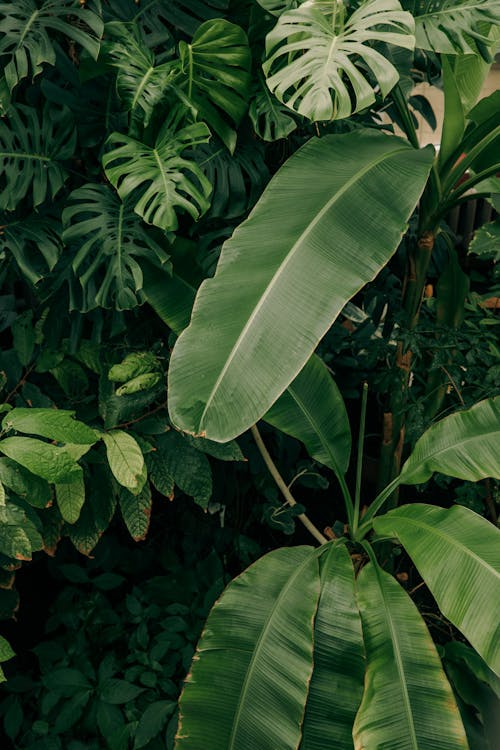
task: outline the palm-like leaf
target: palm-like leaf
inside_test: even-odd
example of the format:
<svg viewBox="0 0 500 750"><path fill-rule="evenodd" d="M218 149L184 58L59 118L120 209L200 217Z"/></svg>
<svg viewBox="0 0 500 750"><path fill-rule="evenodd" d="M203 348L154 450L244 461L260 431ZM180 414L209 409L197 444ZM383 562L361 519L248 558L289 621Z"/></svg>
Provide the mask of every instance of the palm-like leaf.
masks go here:
<svg viewBox="0 0 500 750"><path fill-rule="evenodd" d="M40 205L46 198L55 196L64 184L66 177L63 161L73 156L76 136L72 119L68 110L64 108L60 110L52 109L47 104L39 114L35 108L21 104L14 108L10 108L8 114L0 123L0 209L14 210L31 191L33 207Z"/></svg>
<svg viewBox="0 0 500 750"><path fill-rule="evenodd" d="M181 428L223 442L237 436L262 416L301 370L317 344L350 297L378 273L396 249L407 220L423 188L432 160L432 151L416 151L399 139L369 131L312 140L291 157L269 184L249 218L224 246L216 275L201 285L190 326L179 338L171 360L169 397L172 420Z"/></svg>
<svg viewBox="0 0 500 750"><path fill-rule="evenodd" d="M158 135L154 148L125 135L113 132L106 144L112 149L102 158L107 177L117 190L122 200L129 198L135 202L134 211L148 223L166 229L176 230L178 226L177 212L187 212L196 220L209 208L210 184L197 164L184 158L182 154L188 148L207 141L210 135L208 128L204 123L191 124L173 132L167 122Z"/></svg>
<svg viewBox="0 0 500 750"><path fill-rule="evenodd" d="M250 92L250 75L251 55L245 32L238 26L222 19L205 22L196 32L191 43L181 41L179 46L182 74L180 81L189 100L193 102L201 118L207 122L232 152L236 144L236 134L233 127L238 125L246 111ZM231 126L227 122L226 117L230 118Z"/></svg>
<svg viewBox="0 0 500 750"><path fill-rule="evenodd" d="M449 510L421 504L414 504L396 509L375 520L374 527L378 534L396 536L404 546L435 598L442 612L466 637L492 669L500 676L500 533L492 524L466 508L455 506Z"/></svg>
<svg viewBox="0 0 500 750"><path fill-rule="evenodd" d="M353 729L355 748L395 748L402 750L468 750L466 736L453 695L431 637L416 607L394 578L372 562L361 571L357 581L358 600L362 621L367 663L364 695Z"/></svg>
<svg viewBox="0 0 500 750"><path fill-rule="evenodd" d="M498 457L498 447L500 439L500 397L483 400L469 409L452 414L436 423L418 440L412 453L404 465L400 475L400 483L405 484L415 484L425 482L436 471L464 480L475 481L487 477L500 478L500 463Z"/></svg>
<svg viewBox="0 0 500 750"><path fill-rule="evenodd" d="M10 220L6 217L0 218L0 223L3 227L0 237L0 249L8 254L12 255L21 273L33 284L38 283L47 273L53 269L60 255L62 248L60 219L50 213L40 214L36 213L22 220Z"/></svg>
<svg viewBox="0 0 500 750"><path fill-rule="evenodd" d="M49 31L59 32L84 47L94 58L98 56L103 24L98 14L89 7L84 6L76 0L45 0L40 7L34 0L13 0L7 3L0 3L0 25L3 33L0 39L0 57L8 58L4 71L9 90L13 89L19 81L28 76L34 76L41 72L44 63L55 64L56 54Z"/></svg>
<svg viewBox="0 0 500 750"><path fill-rule="evenodd" d="M373 87L366 75L366 68L369 68L384 98L397 82L399 75L393 64L369 44L373 42L383 42L412 49L414 44L412 15L402 10L398 0L370 0L355 10L344 26L340 3L331 3L340 15L323 11L323 4L317 7L312 3L306 3L298 8L281 15L276 26L267 37L266 44L267 59L264 65L268 86L275 95L291 109L312 120L341 119L369 106L376 100Z"/></svg>
<svg viewBox="0 0 500 750"><path fill-rule="evenodd" d="M441 53L454 54L478 54L478 49L484 53L492 44L492 40L488 35L488 31L491 25L497 25L500 20L500 1L493 0L403 0L403 5L415 15L415 25L416 47Z"/></svg>
<svg viewBox="0 0 500 750"><path fill-rule="evenodd" d="M351 444L351 436L349 422L343 398L322 360L314 355L308 361L297 377L292 382L278 400L264 416L265 420L284 432L295 437L304 443L311 457L329 467L339 476L346 473L349 463Z"/></svg>
<svg viewBox="0 0 500 750"><path fill-rule="evenodd" d="M323 750L328 747L340 750L353 750L352 726L362 698L365 667L364 649L359 612L355 596L354 570L347 550L343 542L331 546L321 559L321 593L314 628L314 670L311 680L303 726L303 736L300 750Z"/></svg>
<svg viewBox="0 0 500 750"><path fill-rule="evenodd" d="M63 237L65 243L78 248L72 264L74 272L79 278L83 295L83 310L88 311L96 306L113 307L120 310L132 308L143 301L142 291L143 281L140 260L144 258L169 270L168 255L155 241L142 222L132 210L129 202L122 203L111 189L103 185L88 184L72 192L63 215L64 232Z"/></svg>
<svg viewBox="0 0 500 750"><path fill-rule="evenodd" d="M154 108L161 100L164 95L174 71L172 63L166 63L156 66L154 54L146 45L137 26L118 22L111 22L106 25L106 32L111 41L106 44L106 50L112 64L117 70L116 86L118 94L126 109L134 114L137 110L141 110L145 126L147 126Z"/></svg>
<svg viewBox="0 0 500 750"><path fill-rule="evenodd" d="M232 582L212 611L201 639L180 702L180 716L176 750L205 750L209 748L223 748L227 750L248 750L253 747L262 750L296 750L300 739L302 717L313 665L313 619L319 597L320 581L317 554L307 546L274 551L256 563ZM214 679L221 688L214 691Z"/></svg>

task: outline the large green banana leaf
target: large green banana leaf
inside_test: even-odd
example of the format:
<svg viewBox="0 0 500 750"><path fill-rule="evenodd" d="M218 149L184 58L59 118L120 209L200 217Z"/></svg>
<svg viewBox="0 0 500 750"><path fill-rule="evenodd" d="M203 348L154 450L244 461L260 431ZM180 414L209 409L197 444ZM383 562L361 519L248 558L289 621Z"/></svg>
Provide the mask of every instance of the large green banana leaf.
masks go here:
<svg viewBox="0 0 500 750"><path fill-rule="evenodd" d="M337 543L321 556L321 592L314 630L314 669L311 681L303 726L303 737L300 750L324 750L329 747L338 750L353 750L352 727L363 693L365 666L364 650L360 618L355 595L354 569L345 545Z"/></svg>
<svg viewBox="0 0 500 750"><path fill-rule="evenodd" d="M397 537L406 549L436 600L442 612L466 637L490 667L500 675L500 532L490 523L467 508L459 506L447 509L421 504L414 504L400 507L375 520L374 527L377 533Z"/></svg>
<svg viewBox="0 0 500 750"><path fill-rule="evenodd" d="M346 408L341 394L323 361L314 354L300 372L271 408L264 416L264 420L281 430L302 441L305 445L311 457L332 469L337 476L346 473L349 463L351 444L351 434Z"/></svg>
<svg viewBox="0 0 500 750"><path fill-rule="evenodd" d="M364 567L357 579L358 602L362 620L367 666L363 699L354 724L353 733L355 750L385 750L389 748L404 750L466 750L468 745L458 709L432 639L416 607L395 579L376 565L371 563Z"/></svg>
<svg viewBox="0 0 500 750"><path fill-rule="evenodd" d="M298 8L284 13L266 39L267 59L263 66L269 88L279 100L298 113L312 120L327 120L344 118L375 103L375 92L367 74L368 69L385 97L399 79L398 71L387 58L374 48L373 43L380 42L410 49L414 47L414 21L411 14L403 11L398 0L368 0L355 10L344 25L344 7L342 3L305 3Z"/></svg>
<svg viewBox="0 0 500 750"><path fill-rule="evenodd" d="M487 477L500 478L500 463L498 447L500 443L500 396L493 399L485 399L467 410L455 413L439 421L423 434L417 442L413 451L403 467L400 476L400 484L418 484L426 481L437 471L464 480L475 481Z"/></svg>
<svg viewBox="0 0 500 750"><path fill-rule="evenodd" d="M190 325L180 337L174 349L169 372L169 405L172 421L181 429L222 442L232 439L260 419L299 372L346 302L379 272L393 254L405 230L406 223L424 187L433 157L433 149L415 150L403 140L372 131L357 131L312 140L296 152L273 178L251 214L224 246L215 277L204 281L198 293Z"/></svg>
<svg viewBox="0 0 500 750"><path fill-rule="evenodd" d="M180 716L175 748L179 750L251 750L296 750L300 741L303 713L313 666L313 620L320 592L320 579L317 553L308 546L274 551L257 562L231 583L210 614L180 700Z"/></svg>

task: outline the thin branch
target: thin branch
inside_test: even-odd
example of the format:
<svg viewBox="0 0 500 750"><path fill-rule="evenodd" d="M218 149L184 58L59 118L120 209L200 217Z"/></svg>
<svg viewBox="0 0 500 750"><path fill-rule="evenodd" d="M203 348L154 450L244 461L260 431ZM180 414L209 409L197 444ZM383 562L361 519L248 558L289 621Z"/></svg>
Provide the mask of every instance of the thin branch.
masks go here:
<svg viewBox="0 0 500 750"><path fill-rule="evenodd" d="M256 424L251 427L252 435L265 463L273 478L288 504L292 507L297 504L286 483L279 472L264 443ZM328 540L317 528L306 515L302 513L297 516L302 523L320 544L325 544Z"/></svg>

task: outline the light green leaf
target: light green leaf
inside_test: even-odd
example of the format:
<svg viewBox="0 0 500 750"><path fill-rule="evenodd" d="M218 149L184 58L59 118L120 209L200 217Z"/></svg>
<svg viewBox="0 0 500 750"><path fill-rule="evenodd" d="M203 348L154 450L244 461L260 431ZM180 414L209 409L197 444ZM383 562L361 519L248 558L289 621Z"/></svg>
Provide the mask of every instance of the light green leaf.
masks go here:
<svg viewBox="0 0 500 750"><path fill-rule="evenodd" d="M351 436L349 422L343 398L327 368L319 357L312 356L299 374L270 410L263 416L264 420L286 433L302 441L305 445L311 457L332 469L338 476L346 473L349 463L351 444Z"/></svg>
<svg viewBox="0 0 500 750"><path fill-rule="evenodd" d="M184 41L179 42L179 51L182 72L185 79L184 89L187 96L197 109L200 119L205 120L221 139L232 153L236 144L236 132L227 122L228 117L234 126L238 126L248 106L250 79L251 54L245 32L239 26L222 19L214 19L206 22L199 27L194 35L191 44Z"/></svg>
<svg viewBox="0 0 500 750"><path fill-rule="evenodd" d="M441 0L437 2L406 0L403 5L410 8L415 15L416 46L420 48L448 54L478 54L478 50L484 57L485 51L492 43L488 34L490 25L497 25L500 20L500 2L496 0Z"/></svg>
<svg viewBox="0 0 500 750"><path fill-rule="evenodd" d="M108 460L112 473L119 484L128 489L134 494L140 494L146 480L144 458L141 450L135 439L129 434L121 430L113 430L102 434L102 438L105 444Z"/></svg>
<svg viewBox="0 0 500 750"><path fill-rule="evenodd" d="M203 750L207 748L277 750L296 750L300 741L302 717L313 665L313 621L320 590L318 561L315 552L310 547L297 547L271 552L252 566L230 584L210 614L180 700L179 728L176 740L176 750ZM213 690L214 681L227 689Z"/></svg>
<svg viewBox="0 0 500 750"><path fill-rule="evenodd" d="M458 709L432 639L417 608L395 579L371 562L363 568L357 579L358 600L362 621L367 664L363 699L354 724L353 735L355 748L397 748L403 750L468 750L468 745Z"/></svg>
<svg viewBox="0 0 500 750"><path fill-rule="evenodd" d="M368 68L379 87L384 98L399 80L399 73L392 63L370 44L381 42L410 49L414 47L414 21L411 14L403 11L398 0L369 0L361 5L344 21L345 8L342 3L305 3L296 9L283 13L266 39L266 61L263 66L269 88L279 100L298 113L314 121L341 119L368 107L375 102L374 86L367 77Z"/></svg>
<svg viewBox="0 0 500 750"><path fill-rule="evenodd" d="M468 410L457 412L441 420L428 429L417 442L413 451L403 466L399 479L401 484L418 484L426 481L437 471L463 480L476 481L487 477L500 478L500 462L498 458L498 446L500 438L500 396L493 399L486 399L476 404Z"/></svg>
<svg viewBox="0 0 500 750"><path fill-rule="evenodd" d="M303 726L303 736L300 750L324 750L328 747L340 750L353 750L352 727L363 693L365 661L360 617L355 596L354 570L346 546L342 542L333 545L321 556L321 593L314 628L314 670L311 680Z"/></svg>
<svg viewBox="0 0 500 750"><path fill-rule="evenodd" d="M111 134L107 142L109 150L103 157L103 164L107 177L118 192L123 201L134 193L135 206L133 210L147 222L163 229L174 230L178 228L177 212L187 212L196 221L209 207L210 184L197 164L183 157L183 152L188 148L207 141L210 135L208 127L202 122L184 126L177 130L171 129L168 121L160 131L153 147L116 132Z"/></svg>
<svg viewBox="0 0 500 750"><path fill-rule="evenodd" d="M349 299L381 270L394 252L406 228L406 223L424 186L432 162L433 150L416 150L398 138L367 130L311 140L294 154L271 181L250 216L224 245L215 277L204 281L197 295L190 326L181 334L174 348L169 371L169 406L172 422L185 431L224 443L244 431L265 413L303 367L316 346Z"/></svg>
<svg viewBox="0 0 500 750"><path fill-rule="evenodd" d="M132 538L136 541L141 541L145 539L149 528L152 504L152 497L149 483L146 482L139 493L133 494L126 489L122 489L119 495L119 504L123 519Z"/></svg>
<svg viewBox="0 0 500 750"><path fill-rule="evenodd" d="M55 485L57 503L63 519L68 523L73 524L78 520L85 498L85 487L83 474L71 483Z"/></svg>
<svg viewBox="0 0 500 750"><path fill-rule="evenodd" d="M442 612L466 637L490 667L500 676L500 532L490 523L467 508L458 505L447 509L421 504L400 507L375 520L374 527L377 533L397 537L404 546L436 600Z"/></svg>
<svg viewBox="0 0 500 750"><path fill-rule="evenodd" d="M82 422L74 419L75 412L70 410L38 408L15 408L4 417L2 424L3 429L13 429L20 432L42 436L63 443L76 443L84 445L93 445L99 438L99 434Z"/></svg>
<svg viewBox="0 0 500 750"><path fill-rule="evenodd" d="M50 482L59 483L71 483L81 476L82 470L65 449L33 438L17 437L11 437L0 441L0 451L36 475Z"/></svg>

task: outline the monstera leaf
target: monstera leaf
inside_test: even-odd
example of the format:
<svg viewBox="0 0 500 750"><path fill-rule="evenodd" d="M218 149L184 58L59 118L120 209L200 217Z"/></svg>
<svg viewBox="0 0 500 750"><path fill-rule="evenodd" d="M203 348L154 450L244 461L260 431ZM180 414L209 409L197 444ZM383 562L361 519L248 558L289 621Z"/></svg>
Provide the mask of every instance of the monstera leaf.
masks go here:
<svg viewBox="0 0 500 750"><path fill-rule="evenodd" d="M394 253L425 183L433 158L433 149L418 151L399 139L370 131L359 131L312 140L294 154L271 181L251 214L224 246L215 277L202 282L189 326L178 338L169 369L169 407L172 420L180 428L224 443L244 431L265 413L298 374L319 341L349 299L383 267Z"/></svg>
<svg viewBox="0 0 500 750"><path fill-rule="evenodd" d="M118 22L114 22L106 24L106 33L112 40L106 44L106 51L111 63L117 70L116 86L118 94L127 109L133 114L140 110L144 119L144 125L147 126L154 108L163 97L169 81L173 74L173 68L170 62L155 67L155 56L146 45L137 26Z"/></svg>
<svg viewBox="0 0 500 750"><path fill-rule="evenodd" d="M10 108L8 114L0 123L0 209L11 211L31 192L33 206L37 207L48 197L54 197L64 184L67 175L63 162L74 154L76 134L69 110L51 108L47 103L40 114L35 108L21 104L15 107Z"/></svg>
<svg viewBox="0 0 500 750"><path fill-rule="evenodd" d="M142 293L143 279L140 262L142 257L170 271L169 256L153 237L133 210L129 200L122 203L112 189L104 185L90 183L70 193L67 206L63 213L63 241L77 249L72 265L73 271L79 278L83 294L83 309L87 311L97 306L114 307L120 310L132 308L143 301Z"/></svg>
<svg viewBox="0 0 500 750"><path fill-rule="evenodd" d="M268 35L266 41L267 58L264 68L270 90L291 109L312 120L342 119L371 105L375 101L374 84L367 77L367 67L370 71L384 98L398 81L399 75L392 63L368 43L382 42L410 49L414 46L414 22L411 14L403 11L398 0L372 0L361 5L344 23L344 12L342 3L308 3L281 15L275 27Z"/></svg>
<svg viewBox="0 0 500 750"><path fill-rule="evenodd" d="M28 76L34 77L42 71L44 63L55 64L56 54L53 42L54 35L49 35L48 31L62 33L69 39L80 45L96 59L99 52L100 40L104 26L98 14L91 9L93 3L80 3L75 0L47 0L40 5L33 0L14 0L7 3L0 3L0 25L2 32L0 39L0 56L9 59L4 69L5 79L11 91L20 80Z"/></svg>
<svg viewBox="0 0 500 750"><path fill-rule="evenodd" d="M448 54L475 54L479 52L488 57L488 49L493 43L487 32L492 25L498 25L500 18L500 2L496 0L437 0L403 0L403 5L411 11L415 17L416 46L420 48Z"/></svg>
<svg viewBox="0 0 500 750"><path fill-rule="evenodd" d="M53 269L61 253L62 249L60 218L50 212L39 214L35 213L24 219L12 221L7 215L0 217L0 223L3 227L0 237L0 251L12 256L21 272L30 283L36 284Z"/></svg>
<svg viewBox="0 0 500 750"><path fill-rule="evenodd" d="M203 122L187 125L177 130L171 129L168 121L159 132L154 148L128 136L114 132L106 143L111 150L103 156L103 164L107 176L123 200L129 198L135 202L134 211L146 221L163 229L174 230L178 227L177 211L188 212L196 221L209 207L208 198L211 192L211 185L197 164L182 157L186 149L207 141L210 136L208 128Z"/></svg>
<svg viewBox="0 0 500 750"><path fill-rule="evenodd" d="M197 31L191 43L180 41L179 48L182 75L180 79L185 93L197 110L201 119L205 120L232 152L236 144L236 134L233 127L238 125L247 109L249 96L251 55L246 35L240 27L227 21L219 19L204 23Z"/></svg>

